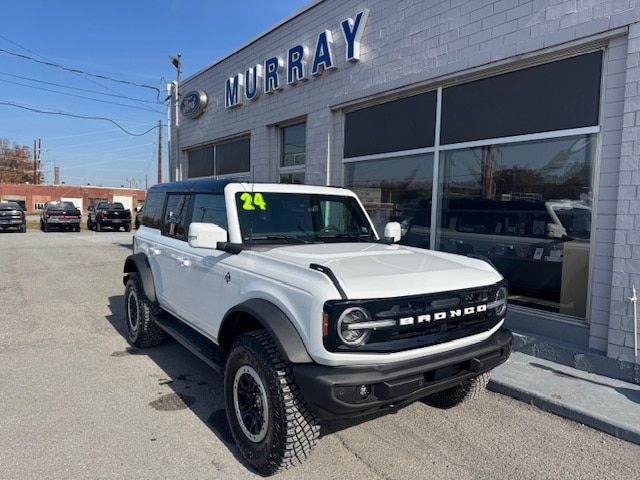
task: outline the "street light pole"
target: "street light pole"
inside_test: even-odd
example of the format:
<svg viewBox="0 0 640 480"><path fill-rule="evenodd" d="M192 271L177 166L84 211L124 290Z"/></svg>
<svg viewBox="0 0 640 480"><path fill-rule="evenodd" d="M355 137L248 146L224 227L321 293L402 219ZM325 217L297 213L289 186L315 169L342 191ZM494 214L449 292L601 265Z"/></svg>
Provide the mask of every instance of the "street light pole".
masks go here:
<svg viewBox="0 0 640 480"><path fill-rule="evenodd" d="M177 75L174 89L175 99L175 144L176 149L175 162L175 180L182 180L180 160L179 133L179 87L181 76L181 55L179 53L175 56L170 57L171 62L176 69Z"/></svg>

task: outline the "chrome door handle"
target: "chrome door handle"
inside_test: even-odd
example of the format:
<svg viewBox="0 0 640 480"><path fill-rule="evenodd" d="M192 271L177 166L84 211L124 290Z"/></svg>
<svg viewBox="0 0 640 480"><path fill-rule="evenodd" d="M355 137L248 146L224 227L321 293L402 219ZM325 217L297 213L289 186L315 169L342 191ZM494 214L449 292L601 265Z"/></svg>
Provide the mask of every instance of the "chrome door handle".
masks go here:
<svg viewBox="0 0 640 480"><path fill-rule="evenodd" d="M186 267L190 267L192 263L190 259L183 257L176 257L177 261L179 262L181 266Z"/></svg>
<svg viewBox="0 0 640 480"><path fill-rule="evenodd" d="M161 252L161 250L157 248L152 248L154 247L150 248L150 251L152 255L159 255Z"/></svg>

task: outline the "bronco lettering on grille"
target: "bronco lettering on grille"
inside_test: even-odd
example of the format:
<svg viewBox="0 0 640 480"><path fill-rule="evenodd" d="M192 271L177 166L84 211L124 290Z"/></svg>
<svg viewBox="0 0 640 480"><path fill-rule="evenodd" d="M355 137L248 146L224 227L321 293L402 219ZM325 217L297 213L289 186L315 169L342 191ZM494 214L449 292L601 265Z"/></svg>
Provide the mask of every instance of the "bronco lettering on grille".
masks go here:
<svg viewBox="0 0 640 480"><path fill-rule="evenodd" d="M487 311L487 304L481 304L483 305L472 306L444 311L436 312L432 314L425 314L414 317L404 317L399 319L398 324L401 326L407 326L419 324L426 324L436 320L443 320L467 316L485 312Z"/></svg>

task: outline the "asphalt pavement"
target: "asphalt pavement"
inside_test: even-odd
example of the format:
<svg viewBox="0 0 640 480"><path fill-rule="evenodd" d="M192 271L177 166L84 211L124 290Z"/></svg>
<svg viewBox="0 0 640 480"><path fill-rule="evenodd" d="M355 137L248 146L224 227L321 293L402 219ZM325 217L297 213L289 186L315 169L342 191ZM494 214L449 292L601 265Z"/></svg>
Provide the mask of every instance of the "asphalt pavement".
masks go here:
<svg viewBox="0 0 640 480"><path fill-rule="evenodd" d="M123 334L122 264L130 249L132 234L107 232L29 233L0 233L0 479L162 479L173 478L208 479L258 478L243 462L230 437L223 408L221 378L176 342L147 350L129 349ZM302 466L275 477L285 479L315 478L326 479L640 479L640 447L502 395L489 392L479 400L444 412L418 402L398 412L366 421L336 422L323 426L322 436L312 457Z"/></svg>

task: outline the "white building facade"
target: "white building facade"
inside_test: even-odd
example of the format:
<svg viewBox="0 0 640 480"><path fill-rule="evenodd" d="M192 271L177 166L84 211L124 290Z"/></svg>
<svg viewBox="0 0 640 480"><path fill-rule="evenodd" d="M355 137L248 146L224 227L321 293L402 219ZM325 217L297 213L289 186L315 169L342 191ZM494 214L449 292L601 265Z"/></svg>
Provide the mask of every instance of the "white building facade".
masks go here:
<svg viewBox="0 0 640 480"><path fill-rule="evenodd" d="M636 363L632 290L640 284L640 0L542 0L350 1L325 0L314 2L228 56L186 79L179 87L181 113L177 130L172 108L170 179L205 177L233 178L263 182L295 182L349 187L359 194L378 226L392 220L402 223L405 244L486 258L508 279L510 288L509 324L516 329L552 337L623 362Z"/></svg>

